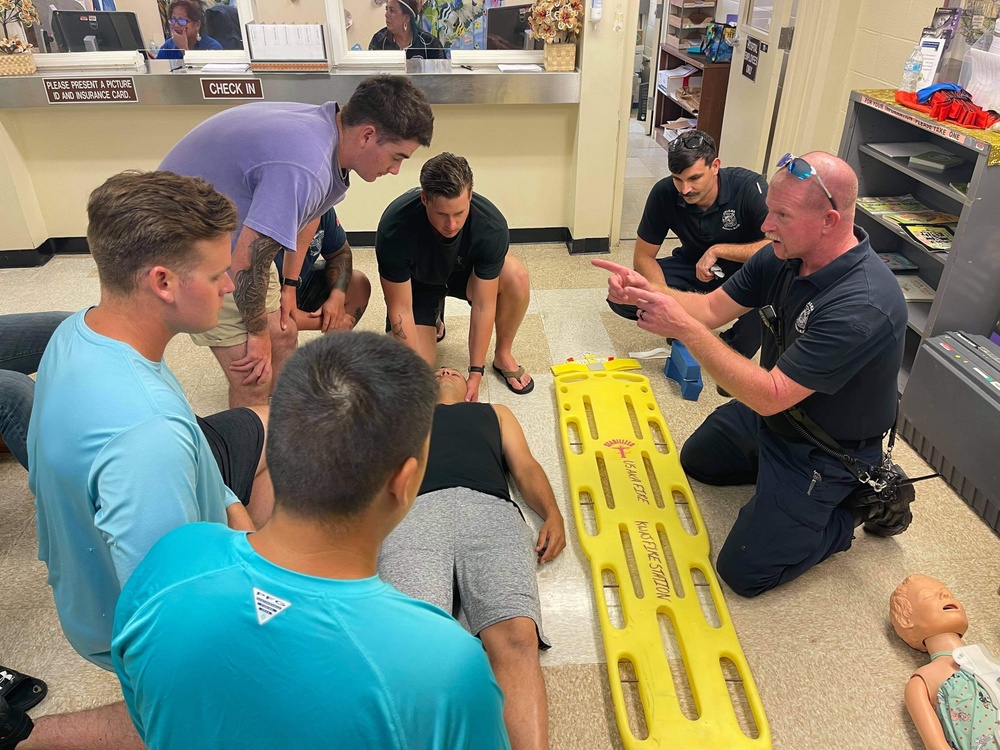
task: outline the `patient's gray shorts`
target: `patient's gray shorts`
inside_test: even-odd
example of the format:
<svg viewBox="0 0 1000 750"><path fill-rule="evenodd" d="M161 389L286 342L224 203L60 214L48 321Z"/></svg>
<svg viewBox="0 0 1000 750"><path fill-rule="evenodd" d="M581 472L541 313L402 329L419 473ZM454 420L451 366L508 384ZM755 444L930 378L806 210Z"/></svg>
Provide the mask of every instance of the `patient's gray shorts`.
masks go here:
<svg viewBox="0 0 1000 750"><path fill-rule="evenodd" d="M517 617L530 617L535 623L541 648L548 649L550 645L543 635L536 575L537 557L534 549L537 539L514 505L506 500L464 488L451 488L420 495L405 518L383 542L378 561L379 576L404 593L455 614L461 604L472 633L477 635L483 630L499 622Z"/></svg>

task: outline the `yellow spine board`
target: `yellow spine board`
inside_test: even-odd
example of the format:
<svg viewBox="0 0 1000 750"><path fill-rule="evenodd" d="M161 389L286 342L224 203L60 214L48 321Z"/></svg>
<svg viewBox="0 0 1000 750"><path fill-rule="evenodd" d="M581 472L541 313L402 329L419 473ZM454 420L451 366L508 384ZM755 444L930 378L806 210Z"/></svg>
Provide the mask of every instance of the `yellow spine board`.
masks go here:
<svg viewBox="0 0 1000 750"><path fill-rule="evenodd" d="M674 445L645 376L621 372L565 373L554 378L562 439L580 544L590 561L617 722L624 746L630 750L650 748L760 750L772 747L770 733L762 705L709 558L709 539ZM639 739L630 727L618 664L629 661L634 669L646 728L645 737ZM605 577L612 591L617 583L621 608L613 623L605 594ZM673 629L678 653L669 658L666 634ZM730 695L738 695L741 684L744 697L737 709ZM593 508L592 521L584 519L584 509ZM738 710L748 731L741 729Z"/></svg>

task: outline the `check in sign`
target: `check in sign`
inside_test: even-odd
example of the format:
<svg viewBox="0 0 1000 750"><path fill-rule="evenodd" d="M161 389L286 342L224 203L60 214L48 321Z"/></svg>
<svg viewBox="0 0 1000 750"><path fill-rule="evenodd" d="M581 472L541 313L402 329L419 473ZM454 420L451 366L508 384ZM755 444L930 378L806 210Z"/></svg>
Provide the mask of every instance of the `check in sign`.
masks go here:
<svg viewBox="0 0 1000 750"><path fill-rule="evenodd" d="M263 99L262 82L257 78L201 78L201 85L204 99Z"/></svg>

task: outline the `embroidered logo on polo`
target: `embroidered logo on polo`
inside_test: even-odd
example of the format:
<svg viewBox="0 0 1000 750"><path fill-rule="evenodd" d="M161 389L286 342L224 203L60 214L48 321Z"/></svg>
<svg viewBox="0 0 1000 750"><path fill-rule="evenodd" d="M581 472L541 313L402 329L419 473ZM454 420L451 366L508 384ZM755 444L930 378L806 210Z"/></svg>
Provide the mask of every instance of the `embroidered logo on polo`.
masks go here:
<svg viewBox="0 0 1000 750"><path fill-rule="evenodd" d="M734 209L727 209L723 211L722 222L722 227L726 230L733 230L738 229L740 225L737 219L736 212Z"/></svg>
<svg viewBox="0 0 1000 750"><path fill-rule="evenodd" d="M259 625L263 625L289 607L291 603L270 594L254 586L253 591L254 602Z"/></svg>
<svg viewBox="0 0 1000 750"><path fill-rule="evenodd" d="M804 334L807 326L809 316L814 308L812 302L807 302L805 306L795 321L795 328L798 333Z"/></svg>

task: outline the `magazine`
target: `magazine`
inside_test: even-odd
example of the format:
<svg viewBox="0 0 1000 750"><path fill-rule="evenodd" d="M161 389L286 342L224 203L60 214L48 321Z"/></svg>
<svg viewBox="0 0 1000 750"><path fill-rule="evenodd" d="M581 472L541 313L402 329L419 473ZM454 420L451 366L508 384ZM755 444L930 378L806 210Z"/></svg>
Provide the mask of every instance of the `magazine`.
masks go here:
<svg viewBox="0 0 1000 750"><path fill-rule="evenodd" d="M904 225L904 228L920 243L925 247L933 251L950 250L954 236L953 232L948 226L934 225Z"/></svg>
<svg viewBox="0 0 1000 750"><path fill-rule="evenodd" d="M874 214L881 214L897 212L908 212L925 211L929 208L917 200L910 193L898 196L859 197L856 203L868 212Z"/></svg>
<svg viewBox="0 0 1000 750"><path fill-rule="evenodd" d="M935 290L931 287L918 276L910 274L911 275L899 275L895 276L906 301L929 301L934 300Z"/></svg>
<svg viewBox="0 0 1000 750"><path fill-rule="evenodd" d="M892 220L900 224L927 224L931 225L944 224L958 224L959 217L949 213L929 210L927 211L905 212L897 212L884 214L883 218Z"/></svg>
<svg viewBox="0 0 1000 750"><path fill-rule="evenodd" d="M908 166L914 168L940 172L965 163L965 160L958 156L950 153L943 153L940 151L929 151L924 153L912 156L908 159Z"/></svg>
<svg viewBox="0 0 1000 750"><path fill-rule="evenodd" d="M907 271L916 270L918 266L899 253L877 253L889 269L894 272L901 271Z"/></svg>

